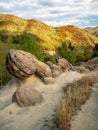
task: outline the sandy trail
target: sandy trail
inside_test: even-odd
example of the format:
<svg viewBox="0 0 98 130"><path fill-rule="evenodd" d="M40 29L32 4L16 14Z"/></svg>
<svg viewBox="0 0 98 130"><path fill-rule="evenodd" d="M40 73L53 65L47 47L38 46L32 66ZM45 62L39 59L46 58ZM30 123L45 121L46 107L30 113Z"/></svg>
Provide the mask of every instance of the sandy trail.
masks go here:
<svg viewBox="0 0 98 130"><path fill-rule="evenodd" d="M18 81L14 78L1 90L0 95L0 130L52 130L54 129L54 125L55 109L56 105L61 99L63 95L63 92L61 86L65 84L70 82L70 83L81 78L83 75L78 73L74 71L70 71L62 74L57 78L54 80L56 80L54 84L50 85L45 85L37 78L33 76L34 77L29 78L25 81L24 82ZM40 92L41 92L44 98L44 100L42 103L32 107L25 108L21 108L11 101L12 100L12 96L15 91L20 84L24 86L33 87L39 91Z"/></svg>

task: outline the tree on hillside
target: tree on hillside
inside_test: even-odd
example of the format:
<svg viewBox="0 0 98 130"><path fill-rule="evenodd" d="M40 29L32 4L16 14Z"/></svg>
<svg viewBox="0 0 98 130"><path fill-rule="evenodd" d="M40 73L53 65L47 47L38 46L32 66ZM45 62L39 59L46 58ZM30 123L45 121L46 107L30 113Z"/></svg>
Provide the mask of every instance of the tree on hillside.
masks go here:
<svg viewBox="0 0 98 130"><path fill-rule="evenodd" d="M94 56L98 56L98 44L96 44L94 50L93 56L96 57Z"/></svg>
<svg viewBox="0 0 98 130"><path fill-rule="evenodd" d="M18 37L19 38L15 40L18 41L20 45L19 48L20 49L31 53L35 55L39 60L43 60L43 57L40 45L38 45L36 40L31 34L24 32L26 33L24 33Z"/></svg>
<svg viewBox="0 0 98 130"><path fill-rule="evenodd" d="M74 50L76 54L77 61L86 61L90 59L92 57L93 51L91 47L82 45L80 46L81 45L77 45L74 49Z"/></svg>
<svg viewBox="0 0 98 130"><path fill-rule="evenodd" d="M71 63L75 63L76 61L76 56L74 51L70 49L72 48L68 47L71 45L67 42L68 43L64 42L63 42L61 46L56 49L59 56L60 56L66 59Z"/></svg>

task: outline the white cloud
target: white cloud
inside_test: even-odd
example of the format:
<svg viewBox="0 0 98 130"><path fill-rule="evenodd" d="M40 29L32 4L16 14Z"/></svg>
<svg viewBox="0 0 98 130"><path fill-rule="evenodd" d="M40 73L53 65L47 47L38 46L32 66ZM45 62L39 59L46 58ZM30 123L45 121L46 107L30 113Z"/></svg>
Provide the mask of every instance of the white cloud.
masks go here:
<svg viewBox="0 0 98 130"><path fill-rule="evenodd" d="M8 3L0 2L0 7L2 7L6 9L9 9L13 7L15 5L12 3Z"/></svg>
<svg viewBox="0 0 98 130"><path fill-rule="evenodd" d="M41 20L44 22L48 23L49 25L53 25L58 26L56 25L74 24L79 25L80 21L83 24L88 24L90 19L87 19L87 17L88 17L92 18L92 16L98 18L98 1L96 0L61 0L48 0L50 1L42 0L16 0L18 1L10 0L1 0L0 3L0 13L7 13L7 12L12 14L17 15L24 18L33 18ZM85 18L86 16L86 19L83 18Z"/></svg>

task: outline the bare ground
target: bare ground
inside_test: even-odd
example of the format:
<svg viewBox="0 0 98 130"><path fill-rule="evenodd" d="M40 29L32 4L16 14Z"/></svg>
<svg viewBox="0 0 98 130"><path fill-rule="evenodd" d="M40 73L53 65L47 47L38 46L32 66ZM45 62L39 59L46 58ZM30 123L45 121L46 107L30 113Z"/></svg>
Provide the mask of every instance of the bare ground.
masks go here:
<svg viewBox="0 0 98 130"><path fill-rule="evenodd" d="M67 83L72 82L74 82L74 80L78 80L78 79L82 78L83 74L80 74L74 71L72 71L64 73L57 78L55 79L55 83L50 85L46 85L42 83L39 79L33 76L22 82L14 78L0 91L0 130L54 130L55 128L55 122L54 124L55 118L55 108L57 103L62 99L63 93L62 86ZM15 91L21 84L22 87L22 85L26 87L33 87L39 91L40 92L41 92L44 98L44 100L42 103L35 106L29 107L20 108L17 104L13 103L12 102L12 96Z"/></svg>

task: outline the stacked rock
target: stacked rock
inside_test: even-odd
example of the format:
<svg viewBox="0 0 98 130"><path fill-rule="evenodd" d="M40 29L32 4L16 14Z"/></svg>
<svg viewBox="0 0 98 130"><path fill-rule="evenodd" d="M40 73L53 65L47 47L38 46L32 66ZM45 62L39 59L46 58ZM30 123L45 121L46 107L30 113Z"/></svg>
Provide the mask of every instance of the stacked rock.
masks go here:
<svg viewBox="0 0 98 130"><path fill-rule="evenodd" d="M23 52L25 51L11 49L8 54L6 60L6 65L9 72L10 73L17 78L22 79L27 79L25 78L29 77L34 74L40 77L40 78L43 82L47 84L52 83L54 83L55 80L54 79L52 76L52 72L49 66L46 64L40 61L33 55L27 52Z"/></svg>
<svg viewBox="0 0 98 130"><path fill-rule="evenodd" d="M69 68L69 63L66 59L62 58L57 59L57 65L53 64L52 62L48 61L47 64L44 63L40 61L33 55L27 52L23 52L25 51L11 49L8 54L6 60L6 66L10 74L11 74L17 78L23 80L33 75L34 73L37 76L46 84L54 83L55 81L55 79L54 78L58 76L64 71ZM19 87L13 95L12 100L12 101L17 103L18 105L22 107L27 106L35 105L41 102L42 102L43 98L41 94L36 90L30 87L23 87L19 86Z"/></svg>
<svg viewBox="0 0 98 130"><path fill-rule="evenodd" d="M45 84L54 83L55 81L53 77L52 76L52 72L49 66L46 64L40 61L38 61L35 63L37 68L36 71L36 75L37 75L42 79Z"/></svg>

